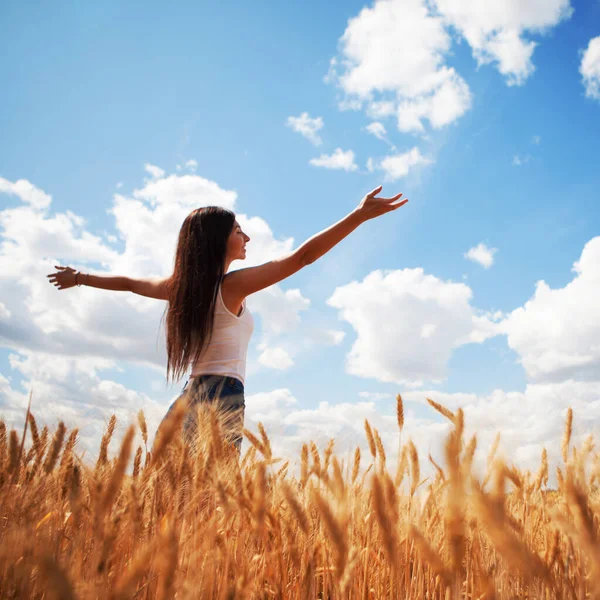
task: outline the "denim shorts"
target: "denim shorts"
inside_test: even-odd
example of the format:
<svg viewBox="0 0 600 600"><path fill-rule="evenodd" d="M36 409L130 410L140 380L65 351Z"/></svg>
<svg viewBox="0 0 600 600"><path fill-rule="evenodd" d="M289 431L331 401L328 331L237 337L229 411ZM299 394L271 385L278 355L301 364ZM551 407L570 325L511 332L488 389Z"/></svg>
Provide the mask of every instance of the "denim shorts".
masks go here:
<svg viewBox="0 0 600 600"><path fill-rule="evenodd" d="M245 407L244 386L242 382L236 378L222 375L198 375L187 381L177 399L172 403L163 419L163 423L177 402L187 402L187 412L184 418L183 429L184 436L188 442L194 439L197 428L197 406L202 403L212 403L216 401L223 414L224 435L226 442L233 444L239 453L241 449Z"/></svg>

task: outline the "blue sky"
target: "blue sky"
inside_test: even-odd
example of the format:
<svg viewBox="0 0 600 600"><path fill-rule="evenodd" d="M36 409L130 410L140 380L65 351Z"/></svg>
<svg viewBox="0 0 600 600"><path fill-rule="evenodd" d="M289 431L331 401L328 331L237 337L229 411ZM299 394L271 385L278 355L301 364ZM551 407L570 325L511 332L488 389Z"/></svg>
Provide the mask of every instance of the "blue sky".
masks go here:
<svg viewBox="0 0 600 600"><path fill-rule="evenodd" d="M128 213L127 234L117 228L113 212L116 193L131 200L137 191L165 182L166 203L178 204L177 182L186 176L203 204L201 179L236 194L235 211L269 226L266 238L254 237L254 261L270 259L287 246L294 247L351 211L364 194L382 182L388 196L400 191L411 201L398 212L365 224L326 256L279 286L278 291L298 290L299 297L282 300L283 331L267 332L264 324L280 304L256 300L257 328L250 350L246 387L248 421L263 419L293 448L304 436L361 433L363 415L377 420L390 441L394 434L385 415L393 415L395 393L403 392L415 424L414 435L437 430L438 418L422 403L427 391L455 406L473 406L473 420L492 435L516 402L522 406L539 386L582 385L581 406L586 411L597 400L600 353L589 333L600 330L600 313L577 306L573 267L598 231L600 104L598 95L600 3L553 0L537 12L533 2L524 2L495 17L492 2L483 18L472 2L437 1L435 15L418 0L405 3L180 3L176 9L157 3L3 3L0 12L0 139L0 210L9 211L30 203L14 184L23 179L52 197L35 235L28 236L29 213L4 225L0 244L19 232L19 270L5 244L0 285L4 318L0 322L0 413L17 422L19 409L30 386L48 393L76 394L76 382L96 386L108 412L118 404L125 419L139 405L160 415L181 385L166 390L157 335L163 307L135 308L144 332L127 331L126 300L98 290L57 292L33 281L55 260L97 273L132 264L132 275L167 274L143 271L138 237L156 236L167 249L177 230L157 219L153 229L141 229L134 212ZM364 280L373 271L416 273L417 268L440 284L430 301L415 300L428 284L420 280L412 292L394 288L384 311L369 306L369 295L384 296ZM123 322L123 354L86 336L96 313L99 322ZM466 309L487 319L484 342L465 344L458 339L473 332L451 329ZM352 282L358 282L355 317L347 318L327 301ZM351 169L315 167L309 161L337 150L353 153ZM303 114L322 121L318 146L287 123ZM403 155L417 148L419 159L402 177L383 166L386 157ZM567 405L559 404L548 429L535 433L536 451L558 430ZM423 343L430 305L437 330L449 332L440 345ZM488 269L464 255L480 244L496 252ZM86 221L75 232L47 221L68 211ZM101 250L55 242L62 235L85 239L85 233L96 236ZM72 399L68 414L45 407L47 419L95 414ZM470 299L445 312L442 299L459 288L470 290ZM321 343L308 331L344 332L339 344ZM273 361L258 359L266 348L279 348L293 363ZM415 379L414 372L427 373L435 353L444 377ZM448 83L447 95L432 107L436 76ZM531 304L539 280L547 284L552 299ZM360 375L348 367L348 356L359 341ZM598 279L588 269L580 289L596 293ZM531 401L530 415L554 400L558 392ZM386 362L376 347L395 354L392 332L396 331L399 360ZM377 101L392 101L392 114L374 116ZM385 142L366 130L374 121L385 127ZM338 293L345 310L353 311L352 293ZM407 102L422 117L406 126ZM62 361L62 377L51 378L52 365ZM510 399L497 407L490 398L497 392ZM145 164L165 170L159 177L150 176ZM166 249L154 268L171 264ZM583 323L573 327L567 321L574 312ZM100 305L91 314L89 291ZM518 425L505 423L517 442ZM44 246L44 231L52 231L53 241ZM339 414L352 414L354 420L334 421ZM329 402L331 410L319 411L321 401ZM338 424L319 430L324 419ZM105 315L101 304L116 302ZM540 352L555 342L556 352Z"/></svg>

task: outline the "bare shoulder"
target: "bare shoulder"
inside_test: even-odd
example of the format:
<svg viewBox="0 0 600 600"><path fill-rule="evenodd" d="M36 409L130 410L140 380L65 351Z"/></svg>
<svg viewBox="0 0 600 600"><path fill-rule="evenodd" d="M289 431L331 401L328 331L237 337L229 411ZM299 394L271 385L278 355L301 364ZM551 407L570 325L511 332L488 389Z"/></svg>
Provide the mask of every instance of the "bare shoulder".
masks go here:
<svg viewBox="0 0 600 600"><path fill-rule="evenodd" d="M289 277L307 265L304 253L296 250L280 258L272 260L257 266L240 269L227 274L223 282L223 293L240 301L250 295L277 283Z"/></svg>

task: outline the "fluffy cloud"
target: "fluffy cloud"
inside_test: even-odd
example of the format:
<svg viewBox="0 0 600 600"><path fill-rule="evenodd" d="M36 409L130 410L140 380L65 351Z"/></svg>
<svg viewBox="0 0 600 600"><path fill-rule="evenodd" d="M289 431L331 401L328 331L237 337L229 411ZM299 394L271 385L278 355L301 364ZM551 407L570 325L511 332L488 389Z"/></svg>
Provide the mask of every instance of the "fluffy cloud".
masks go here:
<svg viewBox="0 0 600 600"><path fill-rule="evenodd" d="M596 100L600 100L600 35L590 40L588 46L582 56L580 67L580 71L587 96Z"/></svg>
<svg viewBox="0 0 600 600"><path fill-rule="evenodd" d="M417 147L413 147L412 149L406 152L387 156L381 160L377 161L370 159L367 163L367 167L369 171L376 170L380 170L384 172L386 177L386 181L394 181L399 179L408 175L411 170L420 166L431 164L433 160L422 155L420 151Z"/></svg>
<svg viewBox="0 0 600 600"><path fill-rule="evenodd" d="M145 170L154 178L160 178L164 177L165 173L165 172L162 168L146 163L144 166Z"/></svg>
<svg viewBox="0 0 600 600"><path fill-rule="evenodd" d="M368 132L376 137L381 140L385 140L385 137L387 133L385 126L380 122L376 121L369 124L366 128Z"/></svg>
<svg viewBox="0 0 600 600"><path fill-rule="evenodd" d="M307 112L304 112L298 117L289 116L286 122L286 125L296 132L298 132L316 146L321 145L322 141L317 132L323 128L324 124L322 117L311 118Z"/></svg>
<svg viewBox="0 0 600 600"><path fill-rule="evenodd" d="M305 332L308 339L312 340L318 343L332 346L340 344L345 337L345 332L343 331L327 329L312 329Z"/></svg>
<svg viewBox="0 0 600 600"><path fill-rule="evenodd" d="M509 85L522 84L535 69L531 59L536 43L525 39L526 33L543 33L570 17L573 11L570 5L570 0L512 0L500 3L489 0L435 0L436 7L449 25L459 31L472 48L473 54L479 64L496 63L498 69L507 79Z"/></svg>
<svg viewBox="0 0 600 600"><path fill-rule="evenodd" d="M350 19L347 27L340 41L344 71L338 75L341 86L349 94L365 99L375 91L383 92L388 91L397 92L410 97L430 92L437 82L431 80L438 74L443 61L443 54L449 50L451 41L445 30L441 19L431 15L423 3L418 0L399 2L392 0L383 0L362 9L358 16ZM413 50L409 53L404 51L408 46Z"/></svg>
<svg viewBox="0 0 600 600"><path fill-rule="evenodd" d="M444 57L451 47L451 40L441 17L433 15L422 0L380 0L371 7L363 8L359 15L349 20L347 28L340 40L341 56L332 60L327 81L335 81L349 98L354 99L354 108L366 105L367 111L374 119L396 112L401 131L423 131L422 119L428 119L434 128L446 125L463 114L470 107L471 96L467 85L454 69L447 66Z"/></svg>
<svg viewBox="0 0 600 600"><path fill-rule="evenodd" d="M289 368L294 365L294 361L286 350L280 347L265 347L264 348L257 361L262 365L266 367L278 370L284 370Z"/></svg>
<svg viewBox="0 0 600 600"><path fill-rule="evenodd" d="M363 8L357 16L351 18L339 42L340 54L332 59L326 81L337 84L344 94L339 108L357 110L364 108L371 118L378 119L396 115L399 130L403 132L424 133L426 121L434 129L445 127L460 118L472 106L472 95L468 85L458 72L446 63L452 47L450 31L459 33L469 44L479 64L493 63L506 78L509 85L522 84L534 70L532 56L536 44L525 36L544 33L571 16L570 0L532 0L501 2L487 0L376 0L372 6Z"/></svg>
<svg viewBox="0 0 600 600"><path fill-rule="evenodd" d="M479 264L488 270L494 263L494 254L499 250L496 248L489 248L483 243L479 243L478 245L469 249L464 255L465 258Z"/></svg>
<svg viewBox="0 0 600 600"><path fill-rule="evenodd" d="M371 392L363 391L359 393L359 397L369 400L377 401L378 400L387 400L392 398L392 394L388 393L376 392Z"/></svg>
<svg viewBox="0 0 600 600"><path fill-rule="evenodd" d="M272 286L261 293L248 297L248 303L251 311L259 313L262 318L262 330L267 335L275 335L294 331L300 323L300 312L309 309L310 301L304 297L298 289L283 290L277 286Z"/></svg>
<svg viewBox="0 0 600 600"><path fill-rule="evenodd" d="M413 99L409 98L402 100L399 105L397 114L398 122L398 129L403 132L424 132L423 119L427 119L433 129L440 129L458 119L471 106L471 94L466 82L452 70L447 70L443 80L432 94L417 97Z"/></svg>
<svg viewBox="0 0 600 600"><path fill-rule="evenodd" d="M480 315L470 304L472 293L469 287L462 283L444 282L419 268L390 271L373 271L361 282L356 281L337 288L327 303L340 311L338 316L354 327L357 337L346 360L346 370L351 374L409 386L421 386L425 381L440 382L446 378L448 361L454 348L473 342L480 342L497 333L497 325L484 315Z"/></svg>
<svg viewBox="0 0 600 600"><path fill-rule="evenodd" d="M26 180L22 179L12 182L0 177L0 193L16 196L25 203L30 205L34 209L40 210L48 207L52 200L51 196L47 194Z"/></svg>
<svg viewBox="0 0 600 600"><path fill-rule="evenodd" d="M191 170L189 171L195 172L197 168L198 164L196 160L195 159L191 159L187 161L186 160L185 167Z"/></svg>
<svg viewBox="0 0 600 600"><path fill-rule="evenodd" d="M544 281L538 281L533 297L525 305L514 310L501 324L502 330L507 334L509 346L517 352L529 378L534 381L560 381L571 378L582 380L600 381L600 345L596 342L600 337L600 305L597 301L598 287L600 283L600 237L595 237L586 244L579 259L572 269L577 276L563 288L553 289Z"/></svg>
<svg viewBox="0 0 600 600"><path fill-rule="evenodd" d="M247 396L246 401L246 411L245 415L246 421L257 424L261 422L266 425L275 425L282 422L290 407L296 407L297 401L288 388L282 388L267 392L261 392Z"/></svg>
<svg viewBox="0 0 600 600"><path fill-rule="evenodd" d="M337 170L354 171L359 167L354 163L355 157L353 150L344 151L340 148L336 148L332 155L323 154L318 158L314 158L309 161L310 164L314 166Z"/></svg>

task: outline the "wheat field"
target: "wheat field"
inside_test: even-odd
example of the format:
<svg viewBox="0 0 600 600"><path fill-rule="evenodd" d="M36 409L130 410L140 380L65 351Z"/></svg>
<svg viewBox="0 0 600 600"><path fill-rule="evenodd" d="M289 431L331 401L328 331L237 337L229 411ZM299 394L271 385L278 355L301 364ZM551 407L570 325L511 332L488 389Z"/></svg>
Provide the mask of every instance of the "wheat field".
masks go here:
<svg viewBox="0 0 600 600"><path fill-rule="evenodd" d="M463 410L453 412L430 399L429 404L452 422L441 465L428 457L437 475L421 480L421 459L412 440L402 444L394 473L388 472L385 449L378 431L364 420L369 456L362 456L359 447L347 465L335 455L333 439L322 454L312 441L302 445L298 477L288 473L289 464L274 456L265 428L259 424L257 434L244 430L250 449L241 457L223 439L224 422L212 407L203 408L196 443L185 445L180 434L184 413L178 408L149 449L147 428L143 413L128 427L112 460L107 451L117 423L114 417L109 421L96 462L83 462L77 451L77 428L69 432L61 421L54 432L39 428L29 408L23 431L8 430L0 420L0 598L120 599L213 598L347 599L378 598L424 599L600 598L600 546L598 542L598 485L600 462L590 435L581 449L571 447L572 412L569 408L562 445L563 462L556 469L558 489L548 490L549 467L545 449L537 473L523 472L496 457L497 441L486 451L487 471L481 480L472 473L478 438L465 439ZM404 425L403 398L396 396L399 433ZM133 447L137 428L144 444Z"/></svg>

